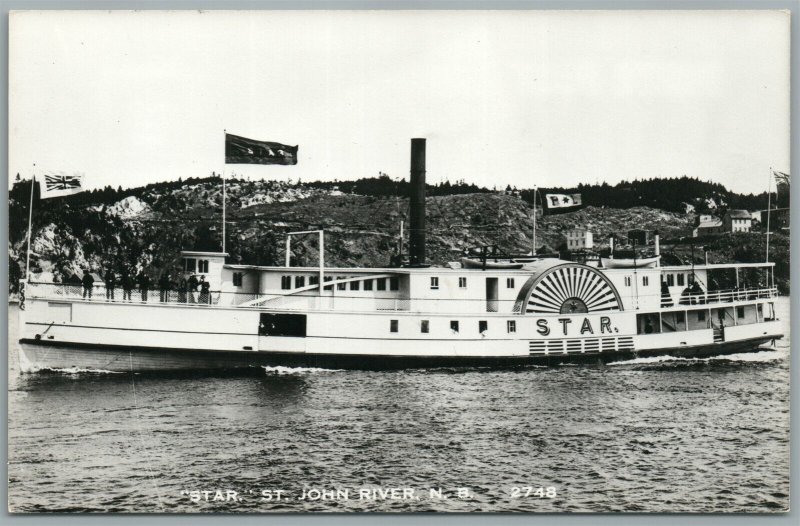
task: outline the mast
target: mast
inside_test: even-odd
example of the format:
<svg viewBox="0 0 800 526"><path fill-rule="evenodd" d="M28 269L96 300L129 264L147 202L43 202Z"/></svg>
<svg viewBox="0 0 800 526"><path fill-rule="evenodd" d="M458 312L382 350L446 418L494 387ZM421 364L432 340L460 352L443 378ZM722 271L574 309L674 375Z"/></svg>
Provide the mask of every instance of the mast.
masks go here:
<svg viewBox="0 0 800 526"><path fill-rule="evenodd" d="M226 182L224 170L223 169L222 180L223 184L222 213L222 252L225 253L226 251Z"/></svg>
<svg viewBox="0 0 800 526"><path fill-rule="evenodd" d="M31 183L30 197L29 208L29 217L27 237L27 251L26 258L25 277L26 281L30 279L30 272L29 270L30 266L31 244L32 218L32 214L33 198L35 183L35 175L33 173Z"/></svg>
<svg viewBox="0 0 800 526"><path fill-rule="evenodd" d="M533 238L532 255L535 256L536 254L536 228L537 226L536 221L536 201L537 187L534 187L533 204Z"/></svg>
<svg viewBox="0 0 800 526"><path fill-rule="evenodd" d="M769 263L769 247L770 225L771 199L771 187L772 173L772 169L770 166L770 172L768 175L768 187L767 191L768 195L767 221L766 243L766 247L765 262Z"/></svg>
<svg viewBox="0 0 800 526"><path fill-rule="evenodd" d="M226 253L226 183L225 168L226 166L224 154L223 152L223 159L222 182L223 186L222 207L222 253ZM226 129L224 129L223 134L224 144L227 137Z"/></svg>

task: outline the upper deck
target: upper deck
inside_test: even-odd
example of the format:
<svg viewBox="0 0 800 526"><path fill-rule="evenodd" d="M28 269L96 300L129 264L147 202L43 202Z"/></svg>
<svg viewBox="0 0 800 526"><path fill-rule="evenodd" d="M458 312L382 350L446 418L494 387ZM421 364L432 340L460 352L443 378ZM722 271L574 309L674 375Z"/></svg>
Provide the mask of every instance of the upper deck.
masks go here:
<svg viewBox="0 0 800 526"><path fill-rule="evenodd" d="M686 305L746 302L774 297L778 292L768 281L772 263L677 266L642 268L597 269L562 260L550 259L535 262L520 269L478 269L435 267L413 268L342 268L290 267L195 263L191 266L211 283L211 292L205 297L198 292L150 290L147 300L151 303L179 303L284 310L360 312L395 311L443 313L560 314L569 300L575 312L626 310L649 311L681 308ZM29 297L84 300L81 285L29 283L26 293ZM736 280L747 271L766 270L766 279L759 282L743 279L739 286L722 288L711 286L710 272L725 270L736 273ZM107 301L105 287L95 283L95 292L87 301ZM121 301L124 291L116 290L112 301ZM133 301L143 301L141 292L133 291ZM696 280L698 287L690 288Z"/></svg>

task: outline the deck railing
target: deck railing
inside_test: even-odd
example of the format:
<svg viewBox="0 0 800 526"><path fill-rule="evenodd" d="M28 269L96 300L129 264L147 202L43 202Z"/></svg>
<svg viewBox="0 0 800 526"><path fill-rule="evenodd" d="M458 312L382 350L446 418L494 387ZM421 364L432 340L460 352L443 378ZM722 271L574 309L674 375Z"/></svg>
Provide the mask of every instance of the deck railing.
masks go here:
<svg viewBox="0 0 800 526"><path fill-rule="evenodd" d="M696 305L707 304L730 303L738 301L744 301L771 298L777 296L777 287L771 287L769 288L756 288L734 289L715 291L710 291L692 294L663 294L661 297L661 307L681 305Z"/></svg>
<svg viewBox="0 0 800 526"><path fill-rule="evenodd" d="M235 307L258 299L258 308L306 311L354 311L363 312L386 311L408 311L412 309L421 312L518 312L523 307L514 300L493 300L488 303L485 299L433 298L408 298L332 295L321 296L294 294L263 294L211 291L206 294L195 292L148 290L135 289L128 292L120 288L115 288L112 293L102 285L93 286L90 294L80 285L32 282L27 284L25 293L28 298L38 298L54 300L81 300L94 302L137 303L169 303L174 304L228 306ZM662 295L660 306L666 308L683 306L720 304L771 298L777 296L777 288L744 289L706 292L697 294L678 294Z"/></svg>

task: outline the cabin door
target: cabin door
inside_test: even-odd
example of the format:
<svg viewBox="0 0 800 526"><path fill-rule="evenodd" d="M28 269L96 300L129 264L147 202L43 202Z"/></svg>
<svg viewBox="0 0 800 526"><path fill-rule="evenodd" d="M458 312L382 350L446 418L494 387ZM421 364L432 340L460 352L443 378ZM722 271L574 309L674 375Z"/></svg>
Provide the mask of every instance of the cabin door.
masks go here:
<svg viewBox="0 0 800 526"><path fill-rule="evenodd" d="M486 278L486 312L498 312L498 278L494 277L492 278Z"/></svg>
<svg viewBox="0 0 800 526"><path fill-rule="evenodd" d="M261 313L258 327L259 341L259 351L288 352L305 352L307 319L305 314L285 314Z"/></svg>

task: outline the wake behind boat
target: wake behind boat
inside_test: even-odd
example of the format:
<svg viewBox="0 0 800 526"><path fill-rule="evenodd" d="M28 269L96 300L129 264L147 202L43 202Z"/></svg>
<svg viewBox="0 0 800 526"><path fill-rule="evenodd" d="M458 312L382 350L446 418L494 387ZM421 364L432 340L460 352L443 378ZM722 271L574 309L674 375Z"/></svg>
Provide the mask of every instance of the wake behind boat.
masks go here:
<svg viewBox="0 0 800 526"><path fill-rule="evenodd" d="M326 268L322 257L318 267L268 266L228 264L224 252L182 252L185 275L200 275L208 287L200 294L163 290L158 294L104 294L103 285L93 285L97 293L86 295L80 285L22 281L20 363L23 370L80 368L111 371L216 370L272 366L378 369L413 367L595 363L664 355L696 357L751 351L783 335L776 313L773 263L678 266L660 266L659 255L627 265L625 260L603 260L603 268L550 257L521 261L465 257L460 268L435 267L427 264L425 242L425 139L411 139L411 212L409 264L398 268ZM756 275L753 285L726 290L715 289L713 275L719 272ZM324 256L324 232L319 230L319 253Z"/></svg>

